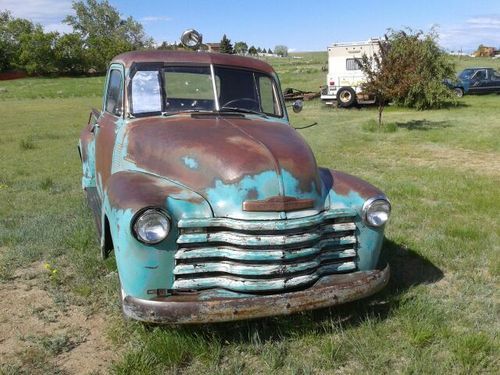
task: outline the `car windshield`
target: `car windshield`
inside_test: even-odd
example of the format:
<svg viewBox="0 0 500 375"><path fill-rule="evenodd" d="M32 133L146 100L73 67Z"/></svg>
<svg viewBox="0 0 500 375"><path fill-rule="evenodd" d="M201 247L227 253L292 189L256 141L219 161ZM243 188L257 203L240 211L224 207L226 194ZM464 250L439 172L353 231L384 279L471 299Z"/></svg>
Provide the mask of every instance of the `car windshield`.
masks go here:
<svg viewBox="0 0 500 375"><path fill-rule="evenodd" d="M161 69L143 69L136 71L132 78L130 96L131 114L136 115L143 115L163 113L167 115L185 112L230 112L253 113L265 116L283 117L283 113L279 98L276 84L272 77L261 72L216 66L212 70L210 66L168 66Z"/></svg>

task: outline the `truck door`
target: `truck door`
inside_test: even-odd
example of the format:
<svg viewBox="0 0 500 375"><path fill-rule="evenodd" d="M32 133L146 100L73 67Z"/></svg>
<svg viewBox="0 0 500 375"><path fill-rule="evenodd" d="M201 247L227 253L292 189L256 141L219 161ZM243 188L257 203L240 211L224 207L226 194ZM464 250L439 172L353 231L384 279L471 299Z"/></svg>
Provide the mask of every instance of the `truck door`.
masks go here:
<svg viewBox="0 0 500 375"><path fill-rule="evenodd" d="M472 75L470 85L469 93L479 93L488 92L488 77L486 69L480 69L482 70L478 70Z"/></svg>
<svg viewBox="0 0 500 375"><path fill-rule="evenodd" d="M123 117L124 79L123 68L119 65L113 64L108 71L103 107L103 113L97 123L95 131L96 143L96 153L95 157L96 169L96 182L98 190L101 194L111 173L113 151L115 146L116 136L116 132L118 124Z"/></svg>

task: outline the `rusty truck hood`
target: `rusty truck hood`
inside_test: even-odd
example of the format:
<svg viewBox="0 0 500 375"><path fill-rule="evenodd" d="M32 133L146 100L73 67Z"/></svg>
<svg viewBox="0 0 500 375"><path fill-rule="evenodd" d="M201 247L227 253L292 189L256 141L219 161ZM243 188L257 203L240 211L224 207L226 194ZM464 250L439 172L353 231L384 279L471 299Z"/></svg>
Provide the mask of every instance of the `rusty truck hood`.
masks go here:
<svg viewBox="0 0 500 375"><path fill-rule="evenodd" d="M128 127L126 136L127 148L127 158L139 168L167 178L187 187L201 195L208 201L217 217L252 218L283 218L295 211L321 211L326 196L313 153L301 135L286 123L253 117L201 115L183 115L169 118L152 117L134 120Z"/></svg>

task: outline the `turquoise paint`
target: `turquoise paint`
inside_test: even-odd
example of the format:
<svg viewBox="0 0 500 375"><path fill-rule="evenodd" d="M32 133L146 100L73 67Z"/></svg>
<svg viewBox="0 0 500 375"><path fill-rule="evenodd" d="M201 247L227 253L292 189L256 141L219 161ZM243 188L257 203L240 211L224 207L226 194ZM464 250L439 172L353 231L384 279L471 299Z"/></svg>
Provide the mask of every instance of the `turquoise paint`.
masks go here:
<svg viewBox="0 0 500 375"><path fill-rule="evenodd" d="M191 169L198 169L199 165L196 159L195 159L191 157L186 156L182 158L182 159L187 167Z"/></svg>
<svg viewBox="0 0 500 375"><path fill-rule="evenodd" d="M82 150L82 145L81 140L79 143L80 149L86 153L87 159L82 162L83 173L82 180L82 188L84 189L89 188L96 187L95 168L95 141L93 138L87 145L86 150Z"/></svg>
<svg viewBox="0 0 500 375"><path fill-rule="evenodd" d="M246 218L257 218L263 214L268 215L276 219L280 217L275 213L266 213L244 212L242 210L243 202L248 199L248 194L252 191L257 191L257 196L252 199L260 200L280 195L278 180L278 176L274 170L269 170L256 175L252 175L246 176L235 184L226 184L220 180L215 181L214 187L206 189L206 196L212 207L216 216L221 217Z"/></svg>
<svg viewBox="0 0 500 375"><path fill-rule="evenodd" d="M315 203L313 209L306 215L309 216L320 213L324 208L324 204L326 197L326 193L323 188L318 192L314 183L312 183L307 191L300 190L300 182L289 172L282 168L279 174L274 170L265 171L255 175L250 175L246 176L234 184L227 184L220 180L216 180L214 186L207 189L205 195L212 207L216 217L227 217L248 220L262 220L260 219L273 220L286 219L286 214L277 212L246 212L242 210L243 202L247 200L250 192L257 192L257 195L252 197L252 200L264 200L268 198L282 195L280 188L281 185L286 196L292 196L301 199L313 199Z"/></svg>
<svg viewBox="0 0 500 375"><path fill-rule="evenodd" d="M140 298L149 299L156 295L147 295L147 290L172 288L173 280L174 259L177 248L178 229L177 224L178 220L186 216L196 218L211 216L212 212L209 205L196 194L190 191L183 190L166 198L162 208L168 212L171 218L172 229L166 239L157 245L146 245L138 241L134 236L131 229L132 220L136 212L131 209L117 209L111 206L108 198L109 190L104 194L103 205L103 212L109 220L111 233L115 249L115 255L122 288L125 294ZM164 179L158 179L165 189L174 184L171 181ZM199 201L194 203L188 200Z"/></svg>

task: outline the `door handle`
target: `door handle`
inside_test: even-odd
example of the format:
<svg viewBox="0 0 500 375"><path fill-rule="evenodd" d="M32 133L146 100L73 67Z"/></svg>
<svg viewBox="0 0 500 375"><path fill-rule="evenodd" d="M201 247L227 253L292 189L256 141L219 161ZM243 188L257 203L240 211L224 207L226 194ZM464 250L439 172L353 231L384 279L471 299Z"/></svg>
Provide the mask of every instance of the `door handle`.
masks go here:
<svg viewBox="0 0 500 375"><path fill-rule="evenodd" d="M101 127L100 126L98 123L94 123L91 128L90 131L90 132L95 134L96 130Z"/></svg>

